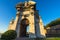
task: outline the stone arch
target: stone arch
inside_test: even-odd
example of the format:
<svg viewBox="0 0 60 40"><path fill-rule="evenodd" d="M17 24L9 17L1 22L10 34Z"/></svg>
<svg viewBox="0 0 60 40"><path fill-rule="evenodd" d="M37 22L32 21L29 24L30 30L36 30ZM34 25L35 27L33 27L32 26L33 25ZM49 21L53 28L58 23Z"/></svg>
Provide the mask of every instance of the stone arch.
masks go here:
<svg viewBox="0 0 60 40"><path fill-rule="evenodd" d="M28 37L27 30L28 25L29 27L29 20L26 18L25 18L21 20L20 27L20 37Z"/></svg>

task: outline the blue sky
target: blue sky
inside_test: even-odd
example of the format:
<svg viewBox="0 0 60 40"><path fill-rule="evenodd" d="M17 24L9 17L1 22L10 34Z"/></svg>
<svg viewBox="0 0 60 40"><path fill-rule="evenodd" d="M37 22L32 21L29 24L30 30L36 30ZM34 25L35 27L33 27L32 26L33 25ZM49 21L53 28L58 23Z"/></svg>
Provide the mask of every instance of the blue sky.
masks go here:
<svg viewBox="0 0 60 40"><path fill-rule="evenodd" d="M52 21L53 20L58 19L56 18L60 18L60 0L33 0L37 2L37 6L36 7L38 11L39 9L39 13L43 21L44 26L45 25ZM16 13L16 9L15 8L16 4L20 2L24 2L26 0L0 0L0 32L3 32L7 30L9 23L13 16L15 19Z"/></svg>

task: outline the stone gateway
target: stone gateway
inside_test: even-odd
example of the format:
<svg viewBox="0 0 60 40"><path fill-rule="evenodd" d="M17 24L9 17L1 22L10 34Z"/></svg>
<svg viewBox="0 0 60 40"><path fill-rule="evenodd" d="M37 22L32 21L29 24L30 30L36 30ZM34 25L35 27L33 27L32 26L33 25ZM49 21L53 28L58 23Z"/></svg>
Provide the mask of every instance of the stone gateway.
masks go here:
<svg viewBox="0 0 60 40"><path fill-rule="evenodd" d="M45 33L43 24L41 18L40 16L39 18L39 12L40 11L36 10L36 2L29 0L31 1L27 1L23 2L25 3L21 2L16 5L17 12L16 15L16 19L14 20L13 18L9 25L8 31L9 30L15 30L17 33L17 37L21 37L25 38L23 37L34 38L44 38L45 37Z"/></svg>

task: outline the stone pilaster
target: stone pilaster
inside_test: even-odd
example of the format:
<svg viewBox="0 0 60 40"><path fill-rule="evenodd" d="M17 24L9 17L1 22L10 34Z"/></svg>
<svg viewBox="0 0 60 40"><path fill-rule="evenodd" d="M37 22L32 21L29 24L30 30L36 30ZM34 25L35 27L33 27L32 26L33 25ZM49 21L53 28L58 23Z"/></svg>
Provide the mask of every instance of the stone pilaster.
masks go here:
<svg viewBox="0 0 60 40"><path fill-rule="evenodd" d="M43 38L46 37L44 27L41 17L40 19L39 25L40 27L40 35L42 36L39 36Z"/></svg>
<svg viewBox="0 0 60 40"><path fill-rule="evenodd" d="M34 20L34 16L30 15L29 20L30 24L28 25L30 26L29 29L29 37L32 38L36 38L35 31L35 27Z"/></svg>

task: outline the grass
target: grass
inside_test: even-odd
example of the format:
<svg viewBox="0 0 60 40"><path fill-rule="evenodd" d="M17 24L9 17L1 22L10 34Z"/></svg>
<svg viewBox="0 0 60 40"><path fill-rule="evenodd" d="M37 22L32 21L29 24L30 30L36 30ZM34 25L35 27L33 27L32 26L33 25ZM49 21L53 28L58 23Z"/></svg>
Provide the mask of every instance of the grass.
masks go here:
<svg viewBox="0 0 60 40"><path fill-rule="evenodd" d="M46 38L46 40L60 40L60 38L58 37L53 37L49 38Z"/></svg>

